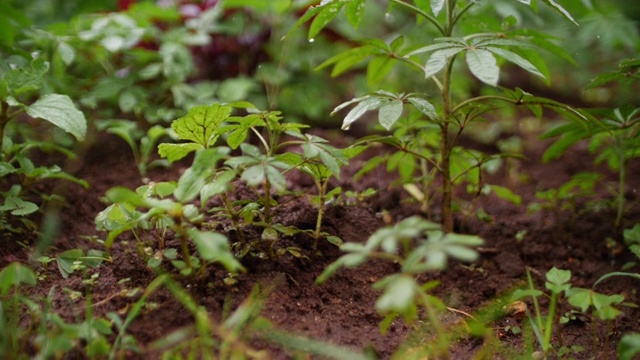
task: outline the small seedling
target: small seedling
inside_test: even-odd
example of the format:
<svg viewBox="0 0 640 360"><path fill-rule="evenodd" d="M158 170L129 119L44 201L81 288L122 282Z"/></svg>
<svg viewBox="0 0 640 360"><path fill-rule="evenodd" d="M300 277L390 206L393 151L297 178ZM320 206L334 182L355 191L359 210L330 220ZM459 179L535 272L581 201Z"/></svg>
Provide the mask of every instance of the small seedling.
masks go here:
<svg viewBox="0 0 640 360"><path fill-rule="evenodd" d="M406 219L394 225L377 230L364 244L347 242L341 246L341 250L347 253L328 266L318 278L317 282L322 283L341 268L355 268L370 259L378 258L398 263L400 267L400 272L385 277L374 284L374 288L382 292L376 303L376 310L385 317L380 326L381 332L385 332L395 318L402 316L409 324L419 318L418 308L423 307L426 311L426 315L439 336L439 341L433 350L436 355L447 357L449 352L444 329L436 313L446 308L440 299L428 293L436 286L438 282L418 283L415 276L420 273L445 269L449 258L470 262L475 261L479 255L473 248L483 244L483 240L476 236L445 233L440 225L415 216Z"/></svg>

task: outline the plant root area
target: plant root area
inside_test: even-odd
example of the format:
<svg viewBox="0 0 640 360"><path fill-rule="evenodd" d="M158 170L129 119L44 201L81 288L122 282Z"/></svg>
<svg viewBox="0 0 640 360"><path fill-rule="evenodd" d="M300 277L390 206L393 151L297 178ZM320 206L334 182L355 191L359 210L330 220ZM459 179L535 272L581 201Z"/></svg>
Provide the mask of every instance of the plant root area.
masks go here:
<svg viewBox="0 0 640 360"><path fill-rule="evenodd" d="M544 274L553 267L572 271L571 286L589 288L604 274L622 270L624 265L637 260L622 244L622 230L613 230L614 214L613 210L585 211L585 200L578 200L575 213L569 210L529 212L526 205L537 200L534 192L560 186L579 171L593 170L593 158L584 146L576 146L558 160L544 164L540 159L547 143L534 139L525 142L525 158L486 177L485 182L507 187L523 198L520 207L491 195L474 198L460 185L457 196L456 232L480 235L485 241L478 261L472 264L450 262L446 271L421 274L420 282L436 280L441 284L432 291L448 308L439 314L448 339L451 359L513 359L540 349L525 313L508 311L514 289L527 289L527 268L536 288L547 293ZM305 234L292 237L281 236L276 247L299 247L299 253L286 252L274 261L247 255L241 260L248 272L231 277L219 266L210 265L200 277L181 277L166 258L158 270L170 274L207 313L214 324L221 324L253 293L262 302L259 315L269 321L276 330L372 354L381 359L429 359L424 350L437 342L438 335L420 310L418 319L409 325L399 316L382 335L378 327L383 319L374 306L380 293L371 285L399 269L397 264L374 259L354 269L342 269L320 286L314 282L325 267L342 255L338 247L320 239L317 256L312 253L313 239ZM44 265L33 260L31 249L23 244L36 243L37 235L22 234L18 237L3 237L0 253L0 269L13 261L29 262L42 278L36 287L22 289L32 298L45 298L53 287L52 307L67 323L83 319L89 306L94 316L103 317L115 311L123 320L159 272L149 267L132 234L118 236L111 251L112 261L63 278L54 262ZM143 183L127 146L116 138L102 134L76 165L76 175L92 184L88 191L73 184L54 184L67 201L60 210L61 222L57 241L46 251L50 258L71 248L104 249L98 239L105 239L106 233L95 231L94 216L106 207L103 194L114 185L134 189ZM330 185L361 192L370 187L379 190L375 196L340 200L327 206L321 229L348 242L364 242L376 229L422 212L401 186L392 186L393 177L383 168L353 182L352 177L368 157L390 150L375 146L351 161L340 180L334 180ZM595 290L606 295L622 294L626 301L618 307L621 313L614 321L601 321L590 310L572 317L568 323L554 326L551 358L615 359L617 344L624 334L640 331L638 280L617 275L599 283ZM176 331L193 328L195 318L167 288L161 287L150 294L143 308L128 328L141 353L128 352L126 358L160 359L163 351L157 341ZM314 229L317 212L306 197L281 197L273 221L302 229ZM269 359L297 358L301 349L272 340L248 330L239 334L242 344ZM184 161L166 169L153 169L147 177L154 182L176 180L190 164ZM162 236L167 248L181 248L173 233L146 232L143 239L155 251ZM640 166L636 161L629 171L627 198L631 203L638 200ZM314 193L313 183L301 174L287 174L291 190ZM640 221L638 206L626 213L624 226L628 228ZM227 222L215 220L208 225L235 240ZM339 146L346 145L347 134L325 132L320 135L335 139ZM577 309L560 300L557 317ZM82 280L95 273L100 273L94 284L87 287ZM246 228L245 236L260 237L259 229ZM541 311L546 315L548 299L539 297ZM470 324L476 319L485 324L479 333ZM535 314L531 297L523 300L529 312ZM491 146L477 146L487 153L498 151ZM613 183L616 176L599 167ZM433 206L433 220L438 221L439 211ZM612 198L604 190L596 198ZM70 289L83 295L71 298ZM638 272L637 265L625 271ZM238 190L251 194L239 184ZM476 216L480 208L486 215Z"/></svg>

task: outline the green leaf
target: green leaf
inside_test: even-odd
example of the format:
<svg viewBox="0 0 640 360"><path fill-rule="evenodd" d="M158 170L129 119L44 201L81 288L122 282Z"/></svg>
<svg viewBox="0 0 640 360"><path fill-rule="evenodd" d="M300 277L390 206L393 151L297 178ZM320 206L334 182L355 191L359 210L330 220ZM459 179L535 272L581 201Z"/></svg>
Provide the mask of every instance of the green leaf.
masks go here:
<svg viewBox="0 0 640 360"><path fill-rule="evenodd" d="M215 149L204 149L197 152L196 153L192 166L185 171L180 178L174 193L177 200L183 203L189 202L199 195L201 190L213 172L216 162L222 158L221 154Z"/></svg>
<svg viewBox="0 0 640 360"><path fill-rule="evenodd" d="M205 148L202 145L195 143L171 144L169 143L163 143L158 146L158 152L161 157L167 159L171 163L179 160L185 157L192 152L203 149Z"/></svg>
<svg viewBox="0 0 640 360"><path fill-rule="evenodd" d="M545 283L545 287L553 292L553 293L558 294L571 288L571 284L569 282L571 279L571 270L561 270L554 267L546 273L547 282Z"/></svg>
<svg viewBox="0 0 640 360"><path fill-rule="evenodd" d="M29 106L25 109L30 116L36 118L40 118L51 123L65 131L70 133L75 136L77 140L83 140L87 129L87 124L83 113L77 109L70 98L66 95L54 94L49 94L41 97L33 104Z"/></svg>
<svg viewBox="0 0 640 360"><path fill-rule="evenodd" d="M23 216L31 214L35 212L39 209L38 205L29 201L21 200L23 199L13 196L7 196L5 199L4 204L0 207L0 211L10 211L12 215L19 216Z"/></svg>
<svg viewBox="0 0 640 360"><path fill-rule="evenodd" d="M402 114L403 108L403 104L401 100L391 100L384 104L379 108L378 118L380 123L385 129L390 130L391 128L400 117Z"/></svg>
<svg viewBox="0 0 640 360"><path fill-rule="evenodd" d="M489 46L484 48L495 54L519 66L525 70L539 77L546 78L533 64L519 55L511 51L502 48L496 47L489 47Z"/></svg>
<svg viewBox="0 0 640 360"><path fill-rule="evenodd" d="M638 354L640 354L640 333L631 333L623 336L618 345L618 354L619 360L632 360Z"/></svg>
<svg viewBox="0 0 640 360"><path fill-rule="evenodd" d="M466 50L466 58L467 64L473 75L486 84L493 86L497 86L499 75L499 68L495 58L489 51L479 48Z"/></svg>
<svg viewBox="0 0 640 360"><path fill-rule="evenodd" d="M29 268L22 264L18 262L13 262L0 271L0 292L3 296L7 295L9 289L13 286L18 286L22 284L32 285L36 285L36 278L34 272Z"/></svg>
<svg viewBox="0 0 640 360"><path fill-rule="evenodd" d="M364 0L351 0L345 7L345 14L349 22L354 28L358 28L361 22L364 12L365 7Z"/></svg>
<svg viewBox="0 0 640 360"><path fill-rule="evenodd" d="M520 205L521 203L521 197L518 195L514 193L509 189L501 186L495 185L489 185L490 188L493 193L500 198L508 201L516 205Z"/></svg>
<svg viewBox="0 0 640 360"><path fill-rule="evenodd" d="M410 103L430 120L437 120L438 116L435 108L430 102L425 99L417 97L408 97L407 100Z"/></svg>
<svg viewBox="0 0 640 360"><path fill-rule="evenodd" d="M634 227L629 229L625 229L623 232L623 236L625 244L630 245L635 243L640 244L640 223L639 223L634 226Z"/></svg>
<svg viewBox="0 0 640 360"><path fill-rule="evenodd" d="M208 106L197 106L193 108L184 116L176 120L172 124L172 128L181 140L188 140L198 144L205 148L212 146L218 138L218 134L217 130L221 123L227 119L230 115L232 108L225 105L216 104Z"/></svg>
<svg viewBox="0 0 640 360"><path fill-rule="evenodd" d="M568 20L572 22L574 24L579 26L579 25L571 15L570 13L554 0L541 0L545 3L559 13Z"/></svg>
<svg viewBox="0 0 640 360"><path fill-rule="evenodd" d="M311 24L308 34L308 38L312 39L329 23L337 16L341 9L345 4L345 2L340 0L332 0L324 2L326 3L319 5L320 11L315 17Z"/></svg>
<svg viewBox="0 0 640 360"><path fill-rule="evenodd" d="M59 270L64 278L68 278L74 271L73 267L73 263L83 257L84 253L82 249L72 249L64 252L60 254L56 257L56 260Z"/></svg>
<svg viewBox="0 0 640 360"><path fill-rule="evenodd" d="M417 292L418 286L414 278L410 276L401 276L393 276L393 281L388 282L384 292L378 299L375 306L378 311L383 314L390 313L397 313L404 314L413 306L415 297Z"/></svg>
<svg viewBox="0 0 640 360"><path fill-rule="evenodd" d="M224 266L227 271L236 273L244 270L243 266L235 258L231 252L226 236L216 232L204 232L189 228L188 233L195 243L199 254L202 259L208 261L219 263Z"/></svg>
<svg viewBox="0 0 640 360"><path fill-rule="evenodd" d="M365 112L379 108L387 100L377 97L364 97L366 98L361 98L360 102L347 114L343 121L342 130L348 130L351 124L361 117ZM336 108L335 112L339 108Z"/></svg>
<svg viewBox="0 0 640 360"><path fill-rule="evenodd" d="M211 197L215 195L220 194L227 191L230 182L236 178L236 170L229 170L217 175L214 180L205 184L202 189L200 194L201 198L201 203L203 207Z"/></svg>
<svg viewBox="0 0 640 360"><path fill-rule="evenodd" d="M49 69L49 63L42 57L32 60L29 67L18 67L9 71L4 77L4 79L9 88L11 94L18 95L28 91L40 89L42 85L42 79Z"/></svg>
<svg viewBox="0 0 640 360"><path fill-rule="evenodd" d="M367 83L372 86L381 82L385 80L390 72L393 68L397 61L397 60L391 57L386 54L382 54L384 55L374 57L368 64L367 69Z"/></svg>
<svg viewBox="0 0 640 360"><path fill-rule="evenodd" d="M446 65L448 60L453 56L463 51L465 49L462 47L451 47L436 51L431 55L426 64L424 70L426 79L436 74L442 70Z"/></svg>
<svg viewBox="0 0 640 360"><path fill-rule="evenodd" d="M434 15L434 16L438 16L438 15L443 8L445 3L445 0L430 0L431 9Z"/></svg>

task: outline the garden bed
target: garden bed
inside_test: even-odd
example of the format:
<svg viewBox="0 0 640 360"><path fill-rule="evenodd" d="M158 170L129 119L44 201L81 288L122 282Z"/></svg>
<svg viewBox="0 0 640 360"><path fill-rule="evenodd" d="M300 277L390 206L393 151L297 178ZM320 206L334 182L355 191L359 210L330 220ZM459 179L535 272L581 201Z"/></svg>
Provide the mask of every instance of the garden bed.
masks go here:
<svg viewBox="0 0 640 360"><path fill-rule="evenodd" d="M582 214L570 223L571 214L564 212L559 219L548 212L529 213L526 208L489 196L479 198L474 209L482 207L490 217L481 222L475 217L456 216L456 231L480 235L487 242L479 251L482 257L472 264L452 263L446 271L420 275L418 281L439 280L441 284L433 291L447 306L460 312L447 311L441 314L445 325L455 329L480 312L495 320L488 323L497 342L484 341L485 346L494 346L492 358L510 358L525 347L523 336L510 330L528 323L527 316L506 316L500 310L510 302L509 294L516 288L527 288L525 270L529 268L537 287L544 289L544 273L553 267L572 271L572 285L589 288L601 275L618 270L634 257L618 243L607 243L606 238L620 239L620 233L610 233L614 215L606 212ZM212 266L203 279L176 277L197 303L205 307L214 320L219 322L227 306L234 309L247 299L256 285L260 286L264 303L260 314L271 322L277 329L361 351L370 348L380 358L388 358L402 346L416 349L430 339L429 324L421 319L412 325L396 319L383 336L378 329L382 317L376 313L374 305L379 294L371 286L384 276L399 270L391 262L371 261L356 269L341 270L321 286L314 282L326 266L341 255L337 246L320 241L321 256L313 258L310 236L281 239L277 246L298 245L307 259L285 254L273 262L247 256L242 261L249 271L238 276L235 284L225 285L226 272ZM102 317L110 311L125 316L139 296L125 297L122 289L145 288L158 276L138 255L133 237L129 234L119 237L112 250L111 261L88 271L101 274L95 284L87 287L81 281L89 275L77 273L63 279L54 262L37 268L42 278L37 287L29 290L31 296L45 296L53 287L53 309L68 321L84 317L89 297L94 316ZM67 200L61 212L62 223L58 240L50 252L53 256L71 248L103 249L96 239L104 239L105 233L95 231L94 218L106 205L101 199L109 188L119 185L134 189L143 183L124 143L113 137L102 136L82 161L76 175L92 184L89 189L67 184L63 192ZM418 208L401 188L386 188L392 179L382 170L354 183L349 176L358 170L366 154L352 161L341 181L331 184L360 192L371 186L382 189L377 195L354 203L328 206L322 229L348 242L364 242L378 228L418 213ZM584 350L572 355L577 359L591 359L594 353L603 358L616 359L616 346L622 334L640 331L638 308L621 306L622 315L607 323L588 316L582 316L556 329L553 342L561 334L564 346L581 346ZM535 201L535 191L559 186L577 172L589 167L589 154L577 146L558 161L547 164L539 162L545 144L535 141L525 145L526 160L520 161L520 171L529 179L516 185L500 183L508 178L503 170L492 176L489 182L512 187L525 204ZM194 317L165 289L151 295L145 308L130 326L129 333L135 337L143 358L156 358L160 354L149 346L155 341L194 323ZM282 205L276 212L277 222L303 229L314 228L315 210L303 197ZM626 303L638 303L637 280L614 276L597 287L599 293L624 295ZM451 344L452 358L471 358L483 345L483 339L465 336ZM0 268L13 261L28 261L29 252L12 241L4 240ZM254 337L249 344L267 352L266 358L289 358L293 353L284 347ZM154 169L148 177L152 181L175 180L188 164L184 162L167 169ZM292 175L288 180L292 188L313 192L311 185ZM635 199L640 179L631 177L628 196ZM166 247L180 247L168 234ZM83 295L72 300L67 289L79 292ZM637 210L626 219L639 219ZM564 303L561 314L570 310ZM636 165L630 173L640 172Z"/></svg>

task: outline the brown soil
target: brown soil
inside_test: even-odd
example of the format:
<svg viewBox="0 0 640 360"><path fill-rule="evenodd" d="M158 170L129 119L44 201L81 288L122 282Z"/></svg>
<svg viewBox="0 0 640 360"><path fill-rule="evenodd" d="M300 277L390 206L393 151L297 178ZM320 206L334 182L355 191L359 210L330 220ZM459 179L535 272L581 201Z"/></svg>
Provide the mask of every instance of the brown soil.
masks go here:
<svg viewBox="0 0 640 360"><path fill-rule="evenodd" d="M529 180L513 181L503 171L489 178L489 182L506 186L522 196L524 206L517 206L491 196L478 199L473 209L481 207L490 215L490 221L479 221L476 216L459 215L456 221L457 232L478 234L486 240L480 260L473 265L452 263L447 271L422 275L420 281L436 279L442 283L434 293L450 307L462 311L443 313L443 322L452 328L468 323L469 318L461 312L478 316L481 309L500 308L509 302L505 295L516 287L526 287L525 268L530 268L537 287L544 290L544 273L553 267L572 270L574 286L589 287L603 274L621 269L622 265L635 259L620 245L621 233L612 230L613 216L609 211L582 214L570 221L571 214L565 212L558 218L549 213L528 214L526 204L534 200L534 191L562 184L573 174L591 168L592 159L585 149L575 148L558 161L547 164L539 162L544 144L531 140L524 152L528 160L519 162L519 172ZM377 330L382 317L376 313L374 305L379 293L371 289L374 282L397 270L397 265L374 260L354 270L342 270L321 286L314 281L327 265L340 256L339 248L325 242L320 242L321 256L311 260L284 255L275 262L248 257L242 261L249 271L237 277L237 285L223 285L225 272L211 268L204 280L197 281L176 277L197 303L205 307L213 319L220 321L225 305L235 309L247 298L257 283L264 289L265 300L261 314L280 330L360 350L372 349L379 358L389 358L404 344L409 352L397 358L420 357L418 347L432 337L425 319L409 325L397 319L384 336ZM56 244L48 251L53 256L73 247L101 249L101 244L86 238L106 236L95 230L94 217L107 206L100 199L108 189L116 185L134 188L143 184L125 144L113 137L101 137L101 141L89 150L76 175L92 184L89 191L70 184L64 193L68 201L62 211L62 227ZM328 207L323 230L350 242L363 242L379 227L417 213L416 206L401 189L387 188L391 178L382 170L354 184L350 177L362 163L362 159L356 159L338 184L346 189L363 190L368 186L383 189L378 195L352 205L340 204ZM90 290L95 316L117 311L123 318L137 298L120 297L122 288L144 288L157 276L138 255L133 238L124 234L117 240L112 252L113 262L90 271L100 273L98 281ZM624 305L621 316L611 323L604 323L588 315L559 328L562 332L554 334L554 344L562 343L582 346L585 350L572 356L577 359L599 358L615 359L617 342L624 333L640 332L640 310ZM195 322L192 316L166 289L153 293L149 300L156 306L146 308L129 329L142 351L141 359L159 358L160 354L149 349L149 343ZM450 346L453 359L470 359L482 349L485 358L512 358L525 347L524 337L507 331L507 326L525 326L526 317L501 316L486 326L494 329L486 339L464 336ZM69 321L84 315L86 294L81 274L76 273L64 280L53 263L47 266L46 276L31 293L43 297L55 285L54 304L56 311ZM288 202L277 210L277 222L305 229L313 229L316 212L304 198ZM638 281L614 276L595 289L606 294L622 293L628 303L638 303ZM5 239L0 250L0 268L15 260L28 261L29 254L12 239ZM294 353L254 337L248 343L268 352L268 358L279 359L292 358ZM153 181L176 179L188 164L184 163L167 170L153 170L149 177ZM311 257L312 239L301 237L282 239L282 245L295 244L303 249L304 255ZM311 191L311 184L302 177L290 176L292 188ZM640 178L630 175L629 200L637 200ZM640 221L640 213L637 205L626 217L628 227ZM70 301L64 287L85 293L85 298ZM167 246L179 247L172 237L167 236ZM640 168L636 162L629 174L639 174ZM617 241L615 247L607 246L609 236ZM516 240L517 234L526 231L523 240ZM126 278L130 279L124 286L117 283ZM562 304L562 314L570 309ZM163 264L165 269L171 270L171 264ZM491 347L501 343L501 349Z"/></svg>

